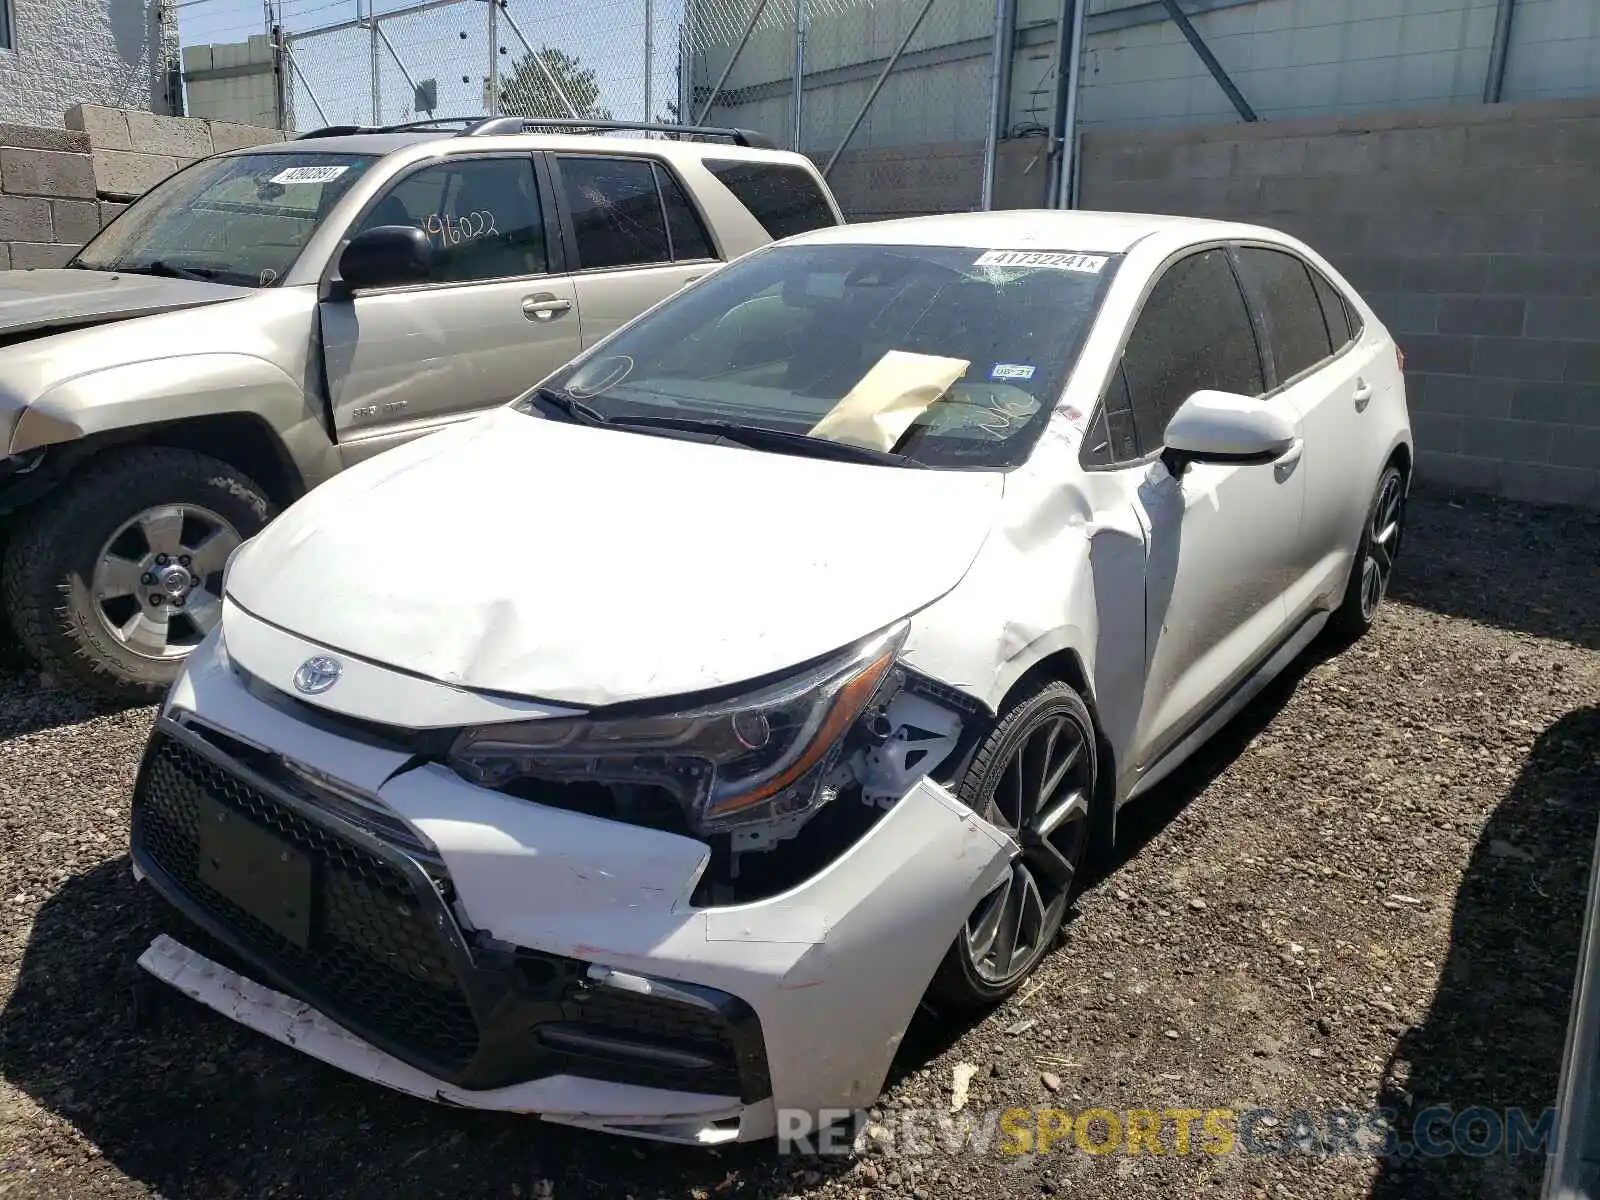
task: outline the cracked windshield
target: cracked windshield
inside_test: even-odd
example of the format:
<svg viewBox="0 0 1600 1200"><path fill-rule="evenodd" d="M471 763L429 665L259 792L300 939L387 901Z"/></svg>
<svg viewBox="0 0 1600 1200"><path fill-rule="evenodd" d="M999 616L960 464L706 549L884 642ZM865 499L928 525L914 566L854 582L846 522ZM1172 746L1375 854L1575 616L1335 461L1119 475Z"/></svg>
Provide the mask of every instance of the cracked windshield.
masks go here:
<svg viewBox="0 0 1600 1200"><path fill-rule="evenodd" d="M324 217L376 159L366 155L279 152L220 157L204 160L168 179L132 206L73 259L71 265L90 270L147 274L256 287L272 286L289 271Z"/></svg>
<svg viewBox="0 0 1600 1200"><path fill-rule="evenodd" d="M1003 468L1023 461L1060 395L1117 259L1069 253L1002 255L969 247L806 245L768 249L729 266L550 381L546 389L582 403L594 416L622 422L691 418L837 441L933 466Z"/></svg>

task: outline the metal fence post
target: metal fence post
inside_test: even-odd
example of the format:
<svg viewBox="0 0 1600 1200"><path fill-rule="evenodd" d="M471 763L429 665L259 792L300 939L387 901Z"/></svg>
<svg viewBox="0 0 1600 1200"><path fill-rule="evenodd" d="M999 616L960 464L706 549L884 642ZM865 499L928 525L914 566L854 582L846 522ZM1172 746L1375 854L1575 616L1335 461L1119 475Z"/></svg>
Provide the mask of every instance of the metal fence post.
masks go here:
<svg viewBox="0 0 1600 1200"><path fill-rule="evenodd" d="M488 49L489 59L488 86L486 110L488 116L498 115L500 110L500 94L498 36L498 19L500 0L487 0L488 12Z"/></svg>
<svg viewBox="0 0 1600 1200"><path fill-rule="evenodd" d="M794 72L792 96L792 126L793 150L800 153L803 127L803 86L805 73L806 45L807 0L795 0L794 9L795 28L794 43Z"/></svg>
<svg viewBox="0 0 1600 1200"><path fill-rule="evenodd" d="M996 0L994 44L988 129L985 140L980 205L983 211L992 210L997 171L999 143L1006 133L1006 116L1010 98L1011 56L1013 52L1015 12L1015 0Z"/></svg>
<svg viewBox="0 0 1600 1200"><path fill-rule="evenodd" d="M653 107L653 9L652 0L644 0L644 29L643 66L644 70L643 91L643 112L642 119L647 122L654 120Z"/></svg>
<svg viewBox="0 0 1600 1200"><path fill-rule="evenodd" d="M377 19L375 9L376 0L368 0L368 20L370 31L370 57L372 122L375 126L382 124L381 105L381 81L380 42Z"/></svg>

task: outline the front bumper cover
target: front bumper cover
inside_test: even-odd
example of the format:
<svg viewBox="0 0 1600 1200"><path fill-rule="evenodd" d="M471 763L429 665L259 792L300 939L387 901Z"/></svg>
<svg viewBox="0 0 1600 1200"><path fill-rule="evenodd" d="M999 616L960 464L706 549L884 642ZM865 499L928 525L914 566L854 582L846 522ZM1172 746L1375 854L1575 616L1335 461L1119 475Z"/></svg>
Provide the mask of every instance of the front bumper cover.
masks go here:
<svg viewBox="0 0 1600 1200"><path fill-rule="evenodd" d="M447 946L443 966L465 997L479 1033L476 1059L418 1053L415 1039L395 1038L346 996L329 995L327 971L284 971L231 921L211 913L153 857L136 799L134 863L170 899L245 961L238 973L158 941L144 965L236 1019L371 1080L451 1103L538 1113L555 1120L689 1142L766 1137L775 1130L776 1110L861 1109L876 1099L902 1035L939 961L974 906L1001 879L1016 845L930 781L919 781L864 837L816 876L779 897L725 908L695 908L687 902L710 851L695 840L548 808L474 787L449 771L312 726L248 693L214 639L193 654L152 739L153 756L163 735L279 801L295 800L294 813L401 871L422 915ZM636 1056L607 1064L541 1051L543 1025L573 1022L576 990L594 968L662 981L713 1010L722 1071L652 1070ZM305 796L283 795L273 779L237 760L217 762L217 745L265 748L260 763L288 762L349 784L426 850ZM521 957L537 961L545 992L516 978ZM246 974L272 984L276 998L262 997ZM223 737L200 737L199 721ZM660 1041L653 1027L635 1041Z"/></svg>

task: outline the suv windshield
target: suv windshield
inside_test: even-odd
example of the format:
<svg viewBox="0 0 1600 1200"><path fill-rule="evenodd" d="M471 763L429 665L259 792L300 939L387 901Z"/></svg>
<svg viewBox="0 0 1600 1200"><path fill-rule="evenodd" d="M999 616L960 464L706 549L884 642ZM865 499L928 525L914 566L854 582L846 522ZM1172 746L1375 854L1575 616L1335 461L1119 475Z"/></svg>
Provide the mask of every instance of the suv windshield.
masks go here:
<svg viewBox="0 0 1600 1200"><path fill-rule="evenodd" d="M696 419L831 438L900 454L930 466L1000 468L1023 462L1059 397L1118 259L1107 255L986 251L972 248L816 244L775 246L745 256L650 314L546 381L544 390L580 402L595 419L643 423L654 418Z"/></svg>
<svg viewBox="0 0 1600 1200"><path fill-rule="evenodd" d="M268 287L286 275L323 218L375 160L374 156L305 152L275 152L216 157L202 161L164 181L132 205L80 252L71 264L80 268L190 277L246 286Z"/></svg>

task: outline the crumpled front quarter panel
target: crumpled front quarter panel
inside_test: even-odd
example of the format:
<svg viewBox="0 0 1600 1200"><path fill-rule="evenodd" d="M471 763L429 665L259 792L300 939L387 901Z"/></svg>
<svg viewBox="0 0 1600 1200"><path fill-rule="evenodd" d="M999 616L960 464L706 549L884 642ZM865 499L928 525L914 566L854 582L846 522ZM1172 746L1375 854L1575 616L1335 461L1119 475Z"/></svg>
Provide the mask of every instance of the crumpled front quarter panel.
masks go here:
<svg viewBox="0 0 1600 1200"><path fill-rule="evenodd" d="M1077 464L1077 437L1058 415L1029 463L1008 475L996 525L960 585L915 618L904 655L913 667L979 699L997 712L1016 681L1043 659L1062 650L1074 651L1082 663L1104 732L1120 748L1137 714L1145 635L1144 587L1145 533L1134 510L1107 477L1086 476Z"/></svg>

